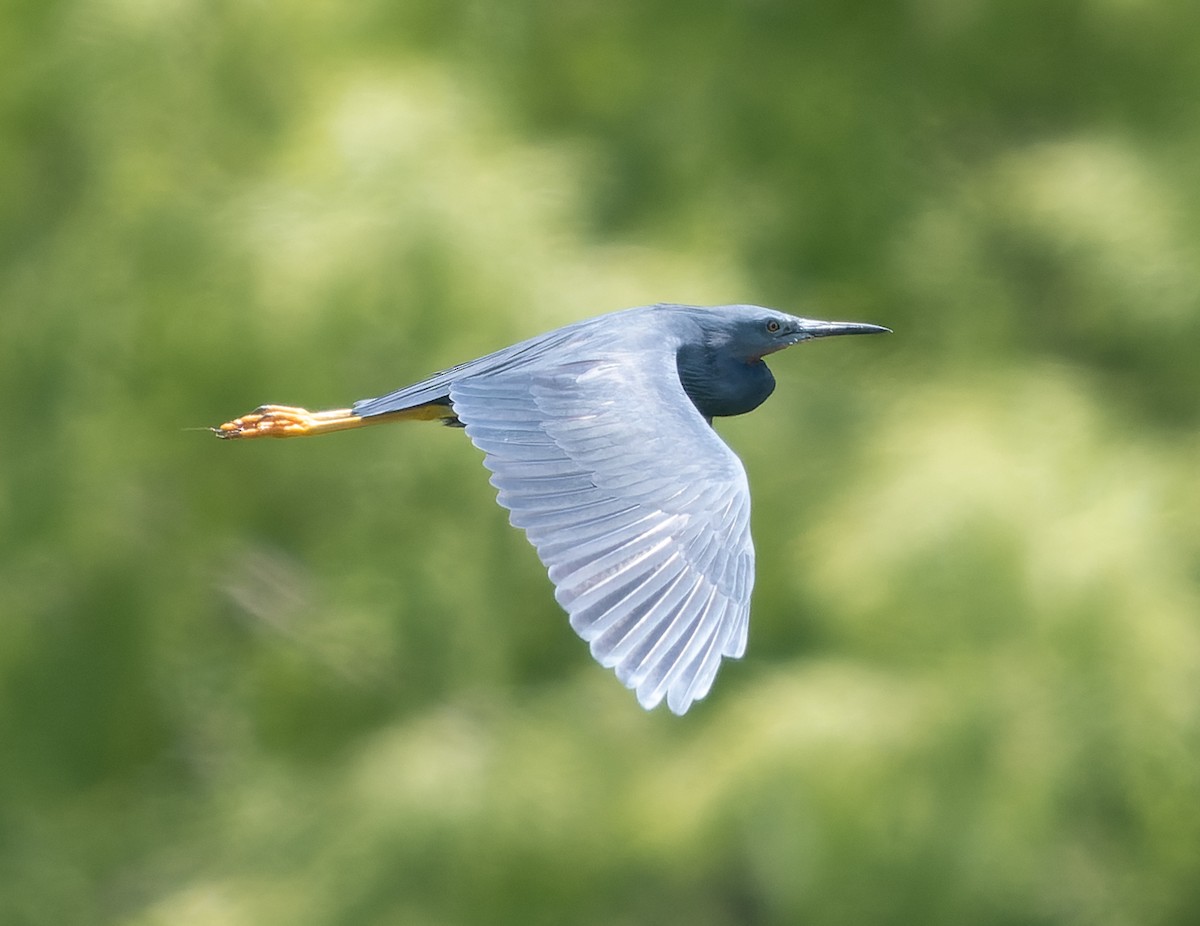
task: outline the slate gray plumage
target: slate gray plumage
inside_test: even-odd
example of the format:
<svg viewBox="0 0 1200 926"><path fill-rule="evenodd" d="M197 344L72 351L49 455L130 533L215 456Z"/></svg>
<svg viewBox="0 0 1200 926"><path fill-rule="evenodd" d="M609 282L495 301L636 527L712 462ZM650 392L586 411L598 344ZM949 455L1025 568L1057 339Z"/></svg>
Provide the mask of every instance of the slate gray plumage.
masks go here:
<svg viewBox="0 0 1200 926"><path fill-rule="evenodd" d="M745 651L754 566L748 483L742 463L711 427L712 418L749 412L770 395L775 382L762 357L811 337L888 331L875 325L814 321L755 306L656 305L625 310L567 326L450 369L385 396L356 403L352 415L368 419L435 403L449 403L451 423L460 425L483 453L500 501L537 550L575 631L590 644L591 652L651 709L663 700L678 715L709 692L722 657L740 657Z"/></svg>

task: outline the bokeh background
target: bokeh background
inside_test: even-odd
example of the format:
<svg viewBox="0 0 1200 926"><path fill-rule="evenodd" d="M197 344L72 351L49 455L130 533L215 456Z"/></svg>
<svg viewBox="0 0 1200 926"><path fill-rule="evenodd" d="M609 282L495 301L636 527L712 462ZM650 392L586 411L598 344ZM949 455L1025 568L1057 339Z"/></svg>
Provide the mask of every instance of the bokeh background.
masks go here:
<svg viewBox="0 0 1200 926"><path fill-rule="evenodd" d="M0 15L0 923L194 926L284 924L1185 924L1200 910L1200 13L1194 0L933 0L577 3L18 0ZM459 431L413 425L286 443L222 444L200 430L267 401L337 407L582 316L655 301L758 302L802 314L889 324L893 337L822 342L776 357L777 396L754 415L719 424L750 472L759 563L749 652L684 719L642 709L571 633L532 550L496 505L477 453Z"/></svg>

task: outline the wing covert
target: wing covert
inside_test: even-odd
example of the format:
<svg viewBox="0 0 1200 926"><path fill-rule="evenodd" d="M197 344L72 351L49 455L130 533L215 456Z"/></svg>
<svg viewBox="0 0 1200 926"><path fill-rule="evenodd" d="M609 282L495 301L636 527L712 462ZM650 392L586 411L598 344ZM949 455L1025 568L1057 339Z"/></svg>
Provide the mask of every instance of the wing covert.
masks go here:
<svg viewBox="0 0 1200 926"><path fill-rule="evenodd" d="M709 691L722 657L740 657L745 650L753 570L753 550L749 528L749 493L743 465L694 407L679 382L672 352L610 353L597 358L468 377L450 384L450 400L471 441L483 452L499 500L538 551L573 626L600 663L611 668L647 709L664 699L678 715Z"/></svg>

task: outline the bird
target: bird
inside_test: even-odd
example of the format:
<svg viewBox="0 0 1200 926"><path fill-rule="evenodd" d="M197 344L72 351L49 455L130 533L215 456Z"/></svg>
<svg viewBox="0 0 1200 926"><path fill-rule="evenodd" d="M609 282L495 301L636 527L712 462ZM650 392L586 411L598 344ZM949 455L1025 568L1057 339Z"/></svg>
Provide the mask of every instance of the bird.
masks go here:
<svg viewBox="0 0 1200 926"><path fill-rule="evenodd" d="M746 650L755 557L750 528L750 493L743 463L713 428L713 420L752 412L772 394L776 383L763 358L798 343L831 336L888 333L890 329L874 324L815 320L755 305L698 306L662 303L617 311L567 325L440 372L388 394L355 402L352 407L314 412L292 406L266 405L211 430L222 439L291 438L403 420L432 420L460 428L483 455L498 502L534 546L574 631L588 644L593 658L614 672L647 711L663 702L678 716L709 693L723 657L740 658Z"/></svg>

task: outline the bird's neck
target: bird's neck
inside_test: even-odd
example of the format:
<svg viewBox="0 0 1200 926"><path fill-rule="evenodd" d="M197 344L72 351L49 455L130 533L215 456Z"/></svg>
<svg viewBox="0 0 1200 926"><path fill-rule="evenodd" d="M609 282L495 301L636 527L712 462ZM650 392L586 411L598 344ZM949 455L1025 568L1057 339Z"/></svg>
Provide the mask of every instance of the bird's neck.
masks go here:
<svg viewBox="0 0 1200 926"><path fill-rule="evenodd" d="M707 346L686 345L677 353L677 367L681 383L689 398L706 419L744 414L756 408L769 397L775 386L774 377L762 359L739 359L727 351Z"/></svg>

